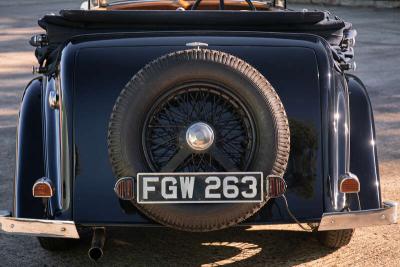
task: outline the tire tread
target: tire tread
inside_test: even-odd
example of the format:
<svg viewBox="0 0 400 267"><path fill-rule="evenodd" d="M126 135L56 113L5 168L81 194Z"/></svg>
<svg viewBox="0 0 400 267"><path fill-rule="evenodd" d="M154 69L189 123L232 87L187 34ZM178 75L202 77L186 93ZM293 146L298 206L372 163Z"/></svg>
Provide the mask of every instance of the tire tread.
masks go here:
<svg viewBox="0 0 400 267"><path fill-rule="evenodd" d="M348 245L354 233L354 229L345 229L343 230L337 230L325 231L317 232L319 242L323 245L330 248L339 248Z"/></svg>
<svg viewBox="0 0 400 267"><path fill-rule="evenodd" d="M38 240L41 247L46 250L51 251L61 251L68 250L76 246L79 242L79 240L75 239L62 238L42 237L38 237Z"/></svg>

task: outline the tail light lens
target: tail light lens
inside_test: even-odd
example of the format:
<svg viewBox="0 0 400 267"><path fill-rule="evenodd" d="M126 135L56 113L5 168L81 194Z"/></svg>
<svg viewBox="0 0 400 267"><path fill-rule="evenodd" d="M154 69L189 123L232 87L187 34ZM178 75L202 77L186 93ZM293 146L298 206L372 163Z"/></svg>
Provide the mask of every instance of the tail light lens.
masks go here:
<svg viewBox="0 0 400 267"><path fill-rule="evenodd" d="M276 198L281 196L285 193L287 186L285 181L282 177L270 175L270 176L267 177L266 182L266 188L268 196L268 197L272 198Z"/></svg>
<svg viewBox="0 0 400 267"><path fill-rule="evenodd" d="M49 198L53 196L54 194L54 189L51 180L46 177L45 177L38 179L34 184L32 189L32 193L34 197L39 198Z"/></svg>
<svg viewBox="0 0 400 267"><path fill-rule="evenodd" d="M358 177L353 174L346 174L346 175L342 177L340 184L340 192L345 193L358 193L360 190L360 183Z"/></svg>
<svg viewBox="0 0 400 267"><path fill-rule="evenodd" d="M114 190L118 197L123 200L130 200L134 199L134 178L130 177L123 177L118 180L115 185Z"/></svg>

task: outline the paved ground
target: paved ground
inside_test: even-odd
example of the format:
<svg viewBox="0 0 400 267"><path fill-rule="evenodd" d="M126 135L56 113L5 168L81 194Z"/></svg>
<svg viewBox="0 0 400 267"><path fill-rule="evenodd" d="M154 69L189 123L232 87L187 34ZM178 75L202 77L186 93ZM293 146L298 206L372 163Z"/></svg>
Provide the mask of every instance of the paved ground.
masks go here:
<svg viewBox="0 0 400 267"><path fill-rule="evenodd" d="M264 265L377 265L400 266L400 226L395 226L358 229L350 245L337 251L321 248L316 241L306 233L299 231L294 227L283 227L280 231L257 227L249 229L235 228L214 233L198 234L190 234L164 229L135 229L127 231L111 231L106 248L106 256L100 265L177 265L220 265L230 263L247 266ZM384 198L400 201L400 74L400 10L378 10L359 8L344 8L330 7L332 12L354 23L359 33L356 51L358 67L357 73L367 85L375 112L383 192ZM36 19L46 13L55 12L61 8L79 7L79 1L47 0L24 0L12 1L0 0L0 209L11 208L13 170L14 169L16 120L18 107L23 88L32 77L30 73L31 67L34 63L33 50L27 43L28 38L40 29L36 26ZM32 265L69 266L90 264L86 255L90 240L86 238L82 245L71 251L57 254L50 253L39 248L35 238L0 235L0 266Z"/></svg>

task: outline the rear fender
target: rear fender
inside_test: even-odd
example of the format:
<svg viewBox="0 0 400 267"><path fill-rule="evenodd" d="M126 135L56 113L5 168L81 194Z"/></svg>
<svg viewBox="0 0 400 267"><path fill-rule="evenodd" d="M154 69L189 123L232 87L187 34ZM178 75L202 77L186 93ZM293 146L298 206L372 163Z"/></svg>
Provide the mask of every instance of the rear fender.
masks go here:
<svg viewBox="0 0 400 267"><path fill-rule="evenodd" d="M350 119L351 125L350 134L351 138L350 143L350 171L358 176L360 183L360 192L359 194L362 210L371 209L376 209L382 207L380 183L376 145L374 140L376 140L373 113L369 97L366 88L359 78L353 75L346 74L346 78L348 83L350 108ZM350 204L351 209L358 209L358 204L353 197Z"/></svg>
<svg viewBox="0 0 400 267"><path fill-rule="evenodd" d="M18 218L43 218L43 205L41 200L33 198L32 193L32 186L37 179L44 176L42 122L42 112L41 108L42 96L42 78L40 77L34 79L29 83L24 92L20 108L17 132L16 161L16 166L14 190L14 216Z"/></svg>

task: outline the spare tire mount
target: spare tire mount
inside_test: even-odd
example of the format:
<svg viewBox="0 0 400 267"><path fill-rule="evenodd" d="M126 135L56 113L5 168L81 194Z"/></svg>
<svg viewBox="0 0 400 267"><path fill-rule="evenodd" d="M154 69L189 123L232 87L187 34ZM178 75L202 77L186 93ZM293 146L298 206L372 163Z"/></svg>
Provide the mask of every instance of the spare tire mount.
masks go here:
<svg viewBox="0 0 400 267"><path fill-rule="evenodd" d="M273 175L282 177L287 165L290 147L290 135L287 117L283 106L276 92L263 75L246 62L232 55L223 52L207 49L191 49L171 53L156 59L145 66L132 78L121 92L114 106L109 124L108 143L110 158L116 177L136 177L137 173L150 172L225 172L234 170L243 171L262 171L265 177ZM207 231L221 229L239 223L254 214L269 200L266 194L262 203L178 204L138 204L135 199L130 202L147 216L162 224L178 229L190 231Z"/></svg>

